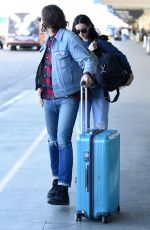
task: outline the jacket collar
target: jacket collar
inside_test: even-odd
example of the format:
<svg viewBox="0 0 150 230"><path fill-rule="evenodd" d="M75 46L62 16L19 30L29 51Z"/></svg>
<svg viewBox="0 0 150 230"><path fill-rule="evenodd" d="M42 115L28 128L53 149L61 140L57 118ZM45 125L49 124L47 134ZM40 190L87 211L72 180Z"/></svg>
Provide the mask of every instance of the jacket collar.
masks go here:
<svg viewBox="0 0 150 230"><path fill-rule="evenodd" d="M59 40L57 41L61 41L61 40L66 29L64 28L60 29L59 30L55 36L55 39ZM46 49L46 45L48 41L49 37L48 33L43 44L41 47L40 52L44 49Z"/></svg>
<svg viewBox="0 0 150 230"><path fill-rule="evenodd" d="M61 40L64 33L66 29L64 28L60 29L59 30L56 34L54 38L58 40L59 42ZM49 38L49 35L48 34L45 40L45 42L46 44Z"/></svg>
<svg viewBox="0 0 150 230"><path fill-rule="evenodd" d="M66 29L64 28L60 29L59 30L55 36L55 40L56 39L59 41L61 41L63 35Z"/></svg>

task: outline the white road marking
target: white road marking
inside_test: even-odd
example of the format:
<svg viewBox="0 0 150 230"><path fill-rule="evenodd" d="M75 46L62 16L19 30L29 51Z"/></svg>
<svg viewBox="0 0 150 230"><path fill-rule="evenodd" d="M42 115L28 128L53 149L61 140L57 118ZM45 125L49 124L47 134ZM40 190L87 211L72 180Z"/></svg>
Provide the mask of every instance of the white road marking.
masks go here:
<svg viewBox="0 0 150 230"><path fill-rule="evenodd" d="M21 99L27 95L32 91L30 90L24 90L24 91L11 99L4 103L5 104L0 105L0 111L3 111L4 110L13 104Z"/></svg>
<svg viewBox="0 0 150 230"><path fill-rule="evenodd" d="M33 153L36 148L40 143L42 141L46 134L46 129L44 129L31 145L25 152L22 156L15 164L12 168L0 182L0 192L2 192L5 188L7 185L11 180L17 173L19 170L28 159Z"/></svg>

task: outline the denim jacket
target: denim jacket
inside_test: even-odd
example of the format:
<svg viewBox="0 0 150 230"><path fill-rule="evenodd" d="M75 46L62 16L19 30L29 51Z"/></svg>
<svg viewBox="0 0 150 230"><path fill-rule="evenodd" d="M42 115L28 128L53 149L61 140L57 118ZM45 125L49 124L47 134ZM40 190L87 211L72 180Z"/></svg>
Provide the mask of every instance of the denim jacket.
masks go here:
<svg viewBox="0 0 150 230"><path fill-rule="evenodd" d="M96 72L97 58L93 57L88 50L84 47L82 42L79 37L68 29L60 29L57 33L52 42L51 52L52 56L52 85L55 97L64 97L72 94L80 90L80 82L82 74L87 72L93 75ZM41 54L41 58L40 63L37 70L36 79L36 89L40 87L42 88L42 76L43 78L42 71L43 65L42 61L46 48L46 46L49 36L47 36L40 50Z"/></svg>

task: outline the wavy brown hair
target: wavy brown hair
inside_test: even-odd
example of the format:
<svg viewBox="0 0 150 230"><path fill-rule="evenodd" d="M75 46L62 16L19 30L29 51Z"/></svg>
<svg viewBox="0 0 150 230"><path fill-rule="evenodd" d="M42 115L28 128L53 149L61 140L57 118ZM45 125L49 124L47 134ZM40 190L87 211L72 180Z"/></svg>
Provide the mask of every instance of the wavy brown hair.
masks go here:
<svg viewBox="0 0 150 230"><path fill-rule="evenodd" d="M51 28L56 32L61 28L66 28L68 23L65 18L64 12L63 12L61 8L60 8L56 5L49 5L45 6L42 10L42 22L43 20L41 31L44 32L45 32L47 28Z"/></svg>

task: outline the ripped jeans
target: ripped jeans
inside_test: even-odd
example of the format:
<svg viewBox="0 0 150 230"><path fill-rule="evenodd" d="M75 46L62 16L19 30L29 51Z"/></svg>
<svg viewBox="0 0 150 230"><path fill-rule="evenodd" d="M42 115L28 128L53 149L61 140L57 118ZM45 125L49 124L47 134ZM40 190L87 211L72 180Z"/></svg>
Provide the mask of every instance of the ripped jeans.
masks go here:
<svg viewBox="0 0 150 230"><path fill-rule="evenodd" d="M71 186L72 175L73 159L73 152L71 139L72 137L73 129L75 122L78 110L79 105L79 101L73 97L63 97L65 98L60 98L53 100L45 100L44 98L44 112L48 135L48 140L49 150L51 165L52 174L54 177L58 177L58 182L59 184L63 184L69 186Z"/></svg>

